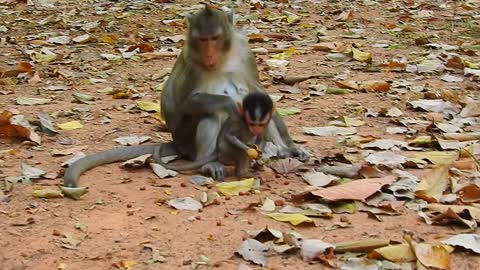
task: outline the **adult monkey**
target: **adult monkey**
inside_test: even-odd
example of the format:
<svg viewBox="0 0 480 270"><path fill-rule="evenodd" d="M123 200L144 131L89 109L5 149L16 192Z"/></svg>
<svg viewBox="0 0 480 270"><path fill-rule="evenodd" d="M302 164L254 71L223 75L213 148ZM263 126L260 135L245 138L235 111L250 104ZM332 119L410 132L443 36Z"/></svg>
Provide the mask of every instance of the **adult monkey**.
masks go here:
<svg viewBox="0 0 480 270"><path fill-rule="evenodd" d="M260 83L257 66L252 52L245 37L235 31L233 24L233 13L224 12L207 4L204 8L192 15L187 16L187 26L188 30L186 44L182 50L164 87L161 97L162 112L167 126L173 137L173 142L169 143L134 146L117 148L87 156L73 163L66 169L64 177L64 187L76 187L80 174L87 170L104 164L133 158L145 154L153 154L153 159L158 160L163 156L177 155L190 160L199 160L212 155L216 150L217 138L224 121L228 118L229 113L235 113L236 103L240 102L250 91L265 91ZM278 113L274 113L267 129L266 140L271 141L280 148L279 157L295 156L302 160L308 158L308 154L301 149L296 147L288 133L286 126ZM223 167L212 163L210 167L210 174L216 179L223 174Z"/></svg>

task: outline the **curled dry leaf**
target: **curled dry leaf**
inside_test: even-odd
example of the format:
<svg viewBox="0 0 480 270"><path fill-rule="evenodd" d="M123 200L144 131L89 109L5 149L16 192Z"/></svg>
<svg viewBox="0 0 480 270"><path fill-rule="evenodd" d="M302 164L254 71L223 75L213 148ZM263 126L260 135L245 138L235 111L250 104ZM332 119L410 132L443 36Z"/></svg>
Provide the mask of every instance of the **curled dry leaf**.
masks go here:
<svg viewBox="0 0 480 270"><path fill-rule="evenodd" d="M138 145L147 141L151 139L151 137L149 136L139 136L134 135L130 136L125 136L114 139L115 142L120 143L120 144L125 146L132 145Z"/></svg>
<svg viewBox="0 0 480 270"><path fill-rule="evenodd" d="M174 177L178 175L178 172L168 169L167 169L161 165L156 163L150 163L150 166L156 175L163 179L164 178L170 177Z"/></svg>
<svg viewBox="0 0 480 270"><path fill-rule="evenodd" d="M447 188L449 184L449 165L443 165L434 168L428 173L422 177L420 182L417 186L415 192L416 196L428 202L439 202L444 192Z"/></svg>
<svg viewBox="0 0 480 270"><path fill-rule="evenodd" d="M366 159L365 160L369 163L373 165L381 165L386 166L392 168L397 168L407 161L407 158L401 155L391 151L381 151L383 152L378 152L368 155Z"/></svg>
<svg viewBox="0 0 480 270"><path fill-rule="evenodd" d="M434 203L432 203L428 205L428 209L435 212L444 213L449 209L458 214L460 214L465 211L469 213L471 217L477 221L480 221L480 210L479 208L474 206L460 205L445 205Z"/></svg>
<svg viewBox="0 0 480 270"><path fill-rule="evenodd" d="M303 165L303 163L296 159L290 158L285 158L287 159L283 159L277 160L271 163L270 167L278 173L282 174L286 174L294 171Z"/></svg>
<svg viewBox="0 0 480 270"><path fill-rule="evenodd" d="M48 134L51 135L57 134L58 132L54 127L50 118L48 114L44 112L40 112L36 114L40 121L40 127L42 131L43 132Z"/></svg>
<svg viewBox="0 0 480 270"><path fill-rule="evenodd" d="M256 264L264 266L267 264L266 252L268 249L268 247L262 243L254 239L246 239L241 245L237 253L241 255L245 260L250 261Z"/></svg>
<svg viewBox="0 0 480 270"><path fill-rule="evenodd" d="M304 174L303 173L302 177L306 182L313 186L318 187L322 187L326 186L332 182L333 181L338 179L339 178L331 175L327 175L321 172L308 172Z"/></svg>
<svg viewBox="0 0 480 270"><path fill-rule="evenodd" d="M21 166L22 171L22 175L29 178L30 179L34 179L42 177L46 172L41 169L37 168L34 167L24 163L22 163Z"/></svg>
<svg viewBox="0 0 480 270"><path fill-rule="evenodd" d="M414 248L415 255L417 259L423 266L436 268L441 269L449 269L450 263L450 258L448 250L444 246L440 245L432 245L425 243L413 244Z"/></svg>
<svg viewBox="0 0 480 270"><path fill-rule="evenodd" d="M148 160L152 155L153 154L146 154L126 161L120 165L120 167L127 168L137 168L145 166L147 164Z"/></svg>
<svg viewBox="0 0 480 270"><path fill-rule="evenodd" d="M480 235L478 234L459 234L461 235L457 235L453 236L446 240L442 241L442 243L454 246L460 246L464 248L469 249L475 252L475 253L480 254Z"/></svg>
<svg viewBox="0 0 480 270"><path fill-rule="evenodd" d="M322 165L318 168L318 170L324 173L341 177L354 178L359 175L360 170L362 169L362 165L358 165L344 164L339 163L335 165L330 165L326 164Z"/></svg>
<svg viewBox="0 0 480 270"><path fill-rule="evenodd" d="M303 260L306 261L311 261L317 258L321 255L325 253L330 249L334 249L335 247L333 244L325 242L321 240L311 239L306 239L302 241L301 248L301 255Z"/></svg>
<svg viewBox="0 0 480 270"><path fill-rule="evenodd" d="M174 208L180 210L185 210L198 211L198 210L203 208L203 204L198 201L190 197L185 197L181 198L176 198L168 201L168 205L169 205Z"/></svg>

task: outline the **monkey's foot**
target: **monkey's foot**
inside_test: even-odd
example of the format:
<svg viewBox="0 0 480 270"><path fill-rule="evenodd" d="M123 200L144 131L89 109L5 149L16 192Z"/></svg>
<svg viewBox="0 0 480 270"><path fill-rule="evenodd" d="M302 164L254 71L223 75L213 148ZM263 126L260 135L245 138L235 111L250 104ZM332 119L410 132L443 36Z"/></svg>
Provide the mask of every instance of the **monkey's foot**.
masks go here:
<svg viewBox="0 0 480 270"><path fill-rule="evenodd" d="M208 174L214 179L220 181L224 181L225 177L225 168L224 164L216 161L205 164L201 167L200 172L203 174Z"/></svg>
<svg viewBox="0 0 480 270"><path fill-rule="evenodd" d="M284 149L283 149L279 151L278 156L281 158L294 157L301 161L305 161L308 160L311 155L305 150L299 147L292 147Z"/></svg>

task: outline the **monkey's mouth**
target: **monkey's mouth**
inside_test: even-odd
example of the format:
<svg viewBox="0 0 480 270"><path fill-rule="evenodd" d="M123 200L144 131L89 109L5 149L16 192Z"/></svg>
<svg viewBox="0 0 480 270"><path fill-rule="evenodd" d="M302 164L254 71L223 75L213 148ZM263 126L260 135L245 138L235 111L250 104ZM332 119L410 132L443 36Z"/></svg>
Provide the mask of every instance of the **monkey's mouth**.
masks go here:
<svg viewBox="0 0 480 270"><path fill-rule="evenodd" d="M206 64L205 67L208 71L213 71L217 69L217 65L214 63L210 63L212 64Z"/></svg>

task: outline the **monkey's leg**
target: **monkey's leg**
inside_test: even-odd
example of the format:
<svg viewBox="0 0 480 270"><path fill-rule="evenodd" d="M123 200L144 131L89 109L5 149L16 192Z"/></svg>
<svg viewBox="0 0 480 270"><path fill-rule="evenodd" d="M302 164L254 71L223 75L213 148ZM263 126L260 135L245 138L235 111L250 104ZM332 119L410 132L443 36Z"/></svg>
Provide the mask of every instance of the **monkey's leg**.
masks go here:
<svg viewBox="0 0 480 270"><path fill-rule="evenodd" d="M279 114L275 113L272 118L268 126L267 133L269 139L276 145L280 147L279 157L288 157L292 156L297 158L303 161L308 159L310 155L304 150L296 146L290 136L287 128L283 120Z"/></svg>
<svg viewBox="0 0 480 270"><path fill-rule="evenodd" d="M235 173L237 177L244 178L252 177L254 175L249 171L250 165L250 161L245 152L238 152L238 156L235 158L237 158L236 163Z"/></svg>
<svg viewBox="0 0 480 270"><path fill-rule="evenodd" d="M204 117L198 124L196 133L195 138L196 152L196 156L195 160L201 160L213 155L214 155L217 150L217 142L218 136L220 132L223 121L222 120L223 117L218 115ZM201 173L208 173L215 179L220 180L224 180L224 165L219 162L209 162L201 168Z"/></svg>
<svg viewBox="0 0 480 270"><path fill-rule="evenodd" d="M162 147L162 144L149 144L145 145L133 146L115 148L84 157L71 164L65 171L64 176L64 187L77 187L77 181L80 175L84 172L95 167L106 164L119 161L123 161L147 154L152 154L156 151L162 151L157 149ZM163 153L166 154L176 154L174 148L167 147ZM174 152L169 153L169 151L174 151Z"/></svg>

